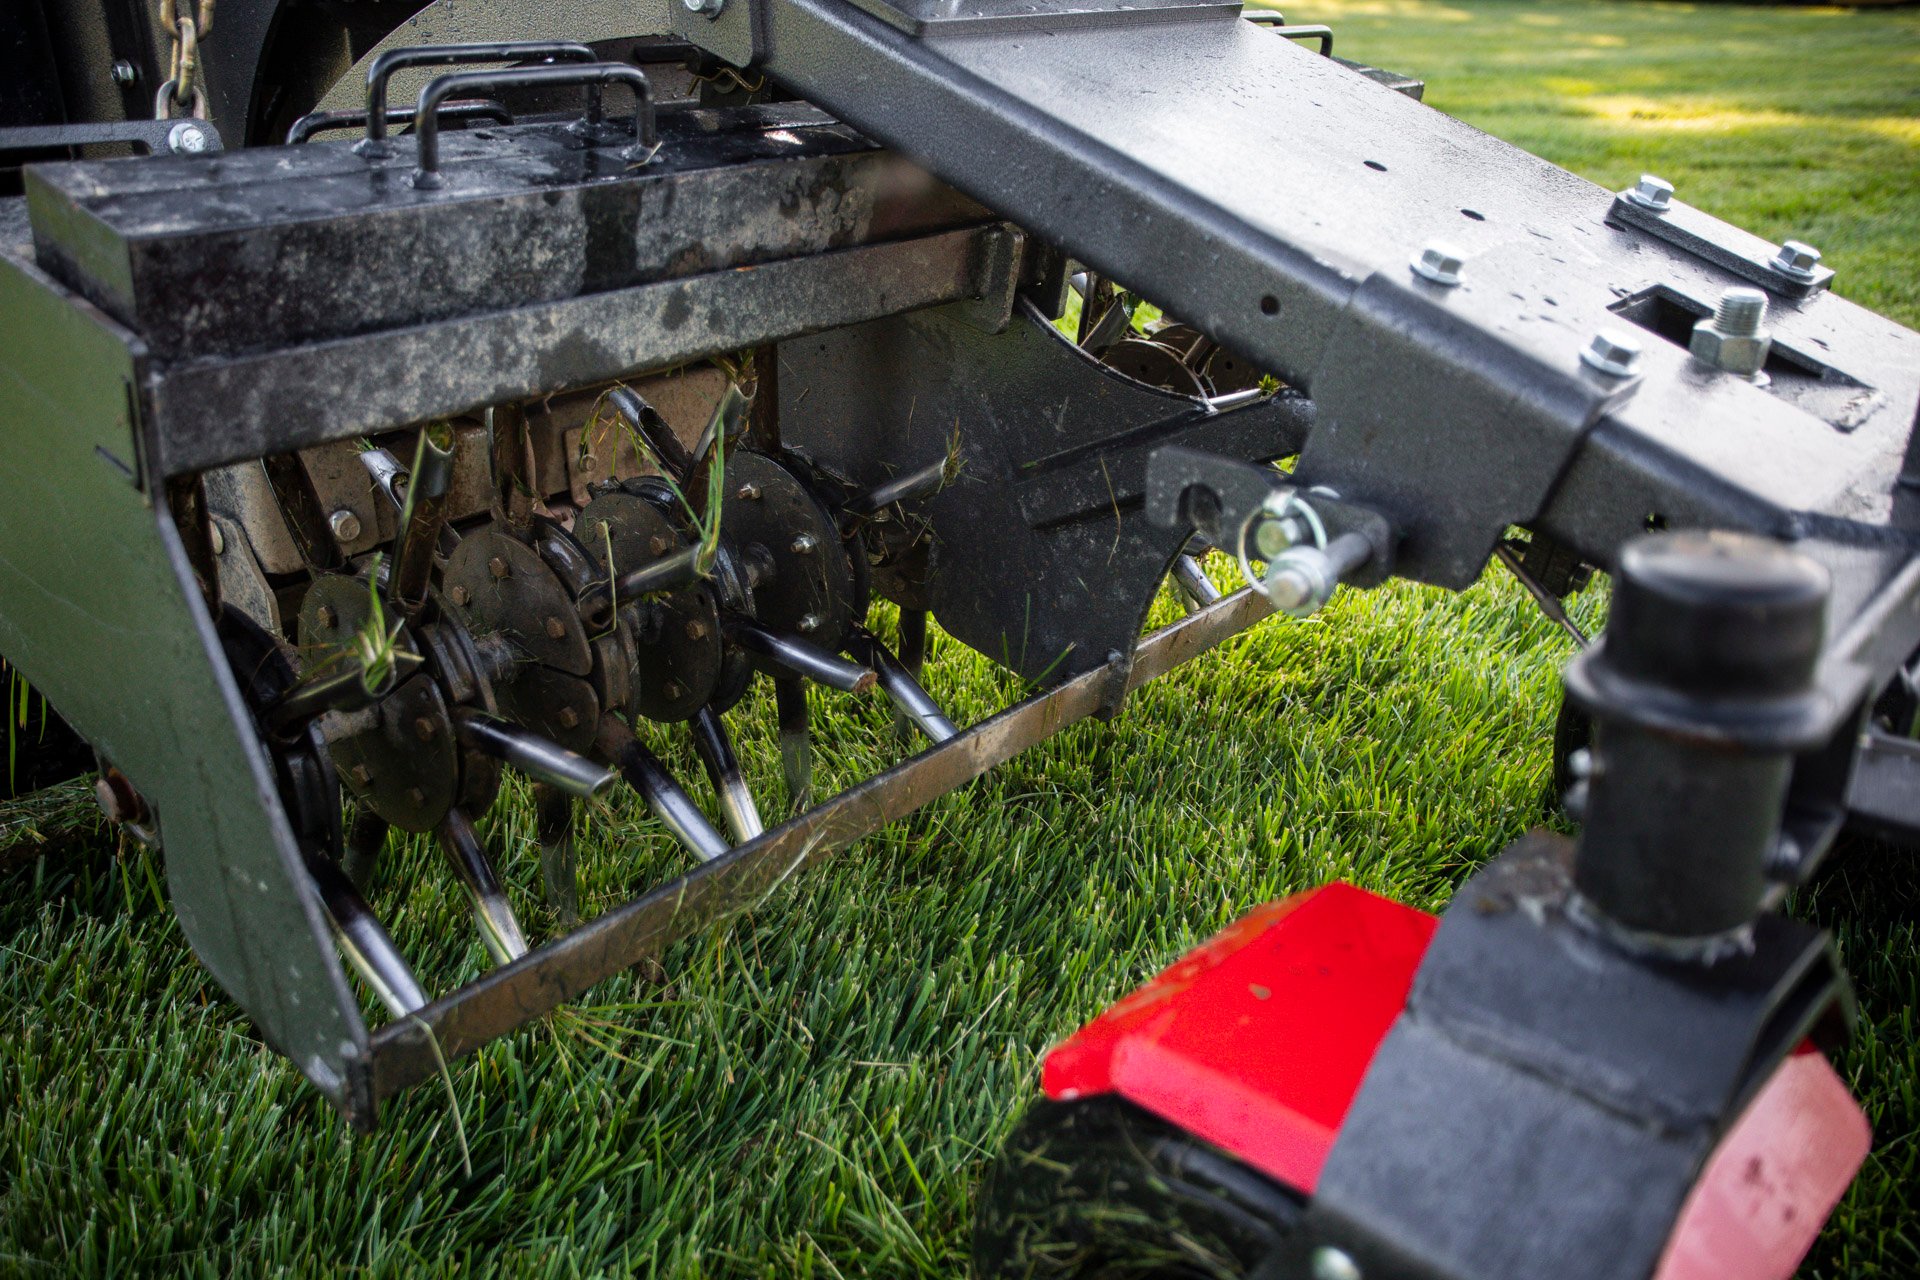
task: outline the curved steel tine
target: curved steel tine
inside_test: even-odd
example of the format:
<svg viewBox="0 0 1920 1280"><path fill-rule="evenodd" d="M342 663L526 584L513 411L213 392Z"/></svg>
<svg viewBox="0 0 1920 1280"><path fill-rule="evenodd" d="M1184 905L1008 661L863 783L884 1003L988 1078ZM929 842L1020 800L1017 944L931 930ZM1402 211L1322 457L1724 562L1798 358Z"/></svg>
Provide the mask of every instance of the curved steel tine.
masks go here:
<svg viewBox="0 0 1920 1280"><path fill-rule="evenodd" d="M597 746L616 763L622 776L646 801L655 815L697 858L707 862L729 851L732 846L708 820L656 756L638 741L625 723L610 714L603 717Z"/></svg>
<svg viewBox="0 0 1920 1280"><path fill-rule="evenodd" d="M563 927L570 929L580 922L579 892L573 828L573 797L561 789L545 783L536 783L533 789L536 812L536 828L544 883Z"/></svg>
<svg viewBox="0 0 1920 1280"><path fill-rule="evenodd" d="M936 745L957 735L958 729L914 678L901 661L892 654L878 638L861 628L855 628L849 639L849 646L877 672L879 686L911 724Z"/></svg>
<svg viewBox="0 0 1920 1280"><path fill-rule="evenodd" d="M453 711L454 726L461 742L529 776L579 798L592 798L611 784L616 775L614 771L522 727L469 707L460 707Z"/></svg>
<svg viewBox="0 0 1920 1280"><path fill-rule="evenodd" d="M723 813L736 842L744 843L763 833L764 827L719 713L708 707L701 707L689 724L695 747L715 788Z"/></svg>
<svg viewBox="0 0 1920 1280"><path fill-rule="evenodd" d="M457 878L469 896L484 944L498 962L505 964L527 953L529 946L506 897L503 887L481 840L465 813L457 808L449 811L436 831L439 842Z"/></svg>
<svg viewBox="0 0 1920 1280"><path fill-rule="evenodd" d="M306 855L307 868L327 914L342 954L373 990L377 998L397 1017L408 1016L428 1004L427 996L384 927L340 867L326 857L310 850Z"/></svg>
<svg viewBox="0 0 1920 1280"><path fill-rule="evenodd" d="M411 478L407 468L388 449L375 447L362 450L358 456L374 483L396 513L404 511ZM442 523L439 534L439 552L443 557L451 553L460 541L459 533L451 523Z"/></svg>
<svg viewBox="0 0 1920 1280"><path fill-rule="evenodd" d="M339 868L359 891L364 892L370 887L377 872L379 859L390 827L388 821L363 804L357 811L348 832Z"/></svg>
<svg viewBox="0 0 1920 1280"><path fill-rule="evenodd" d="M628 387L618 385L608 395L608 400L677 484L685 484L695 463L695 456L685 448L664 418L649 402Z"/></svg>
<svg viewBox="0 0 1920 1280"><path fill-rule="evenodd" d="M788 790L792 812L799 812L809 806L812 780L812 763L809 716L804 681L794 676L777 676L773 680L778 720L778 739L784 779Z"/></svg>
<svg viewBox="0 0 1920 1280"><path fill-rule="evenodd" d="M745 618L733 617L728 620L729 633L743 648L775 664L787 675L803 677L844 692L865 693L875 685L878 674L870 668L847 660L799 638L773 631Z"/></svg>

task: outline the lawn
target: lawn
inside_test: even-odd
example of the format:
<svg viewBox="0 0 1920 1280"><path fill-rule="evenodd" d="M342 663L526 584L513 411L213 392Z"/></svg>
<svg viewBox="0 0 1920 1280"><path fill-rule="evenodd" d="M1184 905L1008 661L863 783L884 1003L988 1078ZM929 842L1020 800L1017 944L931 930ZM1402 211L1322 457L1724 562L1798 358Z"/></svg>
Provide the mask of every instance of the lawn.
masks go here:
<svg viewBox="0 0 1920 1280"><path fill-rule="evenodd" d="M826 864L732 927L677 948L661 970L610 980L567 1014L478 1054L389 1108L377 1136L359 1139L269 1051L193 959L165 903L158 857L98 831L0 881L0 1272L105 1274L139 1268L212 1275L335 1268L426 1275L959 1276L977 1174L1030 1096L1047 1045L1253 904L1338 877L1437 910L1464 875L1543 817L1558 669L1571 645L1509 580L1492 576L1457 597L1407 585L1342 597L1311 622L1268 624L1138 694L1115 724L1084 724ZM1286 10L1291 20L1334 24L1341 53L1429 78L1428 102L1614 188L1651 169L1673 181L1683 197L1769 237L1798 236L1822 247L1844 294L1920 325L1920 12L1589 3L1317 1ZM1856 843L1794 908L1834 926L1861 995L1862 1031L1841 1062L1873 1118L1878 1148L1807 1268L1822 1277L1920 1275L1920 1233L1910 1201L1920 1181L1920 978L1911 856ZM486 964L455 889L417 841L392 850L375 900L433 988L453 985ZM598 813L581 863L587 901L601 909L681 862L634 805ZM898 757L885 712L840 706L817 750L824 782L851 781ZM962 722L1001 707L1014 688L984 661L937 636L928 683ZM525 792L513 793L487 824L525 921L544 935ZM731 717L759 793L779 794L770 700L763 692ZM33 817L47 827L87 823L81 788ZM1597 626L1604 603L1591 592L1574 614ZM700 773L674 741L681 777Z"/></svg>

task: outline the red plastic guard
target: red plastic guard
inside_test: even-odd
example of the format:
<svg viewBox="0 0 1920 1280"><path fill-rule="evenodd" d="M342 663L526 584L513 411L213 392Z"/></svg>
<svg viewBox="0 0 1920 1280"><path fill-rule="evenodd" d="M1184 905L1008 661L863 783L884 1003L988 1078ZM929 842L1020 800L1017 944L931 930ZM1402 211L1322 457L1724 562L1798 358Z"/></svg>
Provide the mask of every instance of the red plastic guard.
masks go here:
<svg viewBox="0 0 1920 1280"><path fill-rule="evenodd" d="M1101 1015L1046 1057L1042 1087L1056 1101L1113 1092L1227 1151L1298 1190L1310 1193L1373 1056L1405 1002L1416 970L1437 926L1437 918L1348 885L1336 883L1266 905L1252 912Z"/></svg>

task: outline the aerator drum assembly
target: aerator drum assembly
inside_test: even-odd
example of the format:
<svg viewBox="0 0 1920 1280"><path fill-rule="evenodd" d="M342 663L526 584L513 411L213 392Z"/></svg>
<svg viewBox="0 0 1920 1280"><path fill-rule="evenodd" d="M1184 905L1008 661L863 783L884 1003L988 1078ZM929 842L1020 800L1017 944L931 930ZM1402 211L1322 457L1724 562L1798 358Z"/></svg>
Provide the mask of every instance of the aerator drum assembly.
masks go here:
<svg viewBox="0 0 1920 1280"><path fill-rule="evenodd" d="M1847 1033L1852 1000L1828 939L1778 913L1851 819L1901 837L1920 832L1909 669L1920 646L1919 336L1833 295L1816 251L1764 242L1692 208L1658 178L1608 193L1421 105L1418 82L1334 58L1324 29L1274 28L1216 0L939 4L910 0L720 0L697 6L557 5L547 32L433 3L407 29L446 37L422 48L359 13L310 67L271 36L277 0L223 0L189 119L86 124L71 110L0 128L0 156L31 160L0 207L0 651L95 749L116 814L162 842L173 903L196 953L271 1043L360 1128L398 1091L762 897L789 876L1083 717L1121 715L1128 692L1276 611L1296 616L1396 576L1463 590L1498 556L1548 609L1596 566L1615 575L1613 622L1570 668L1562 770L1580 839L1532 835L1465 884L1439 921L1335 884L1260 910L1065 1043L982 1196L977 1268L1005 1276L1786 1276L1865 1152L1865 1124L1821 1055ZM435 838L496 967L456 990L428 989L385 929L369 873L393 829ZM686 872L582 922L571 829L579 803L630 786L686 850ZM832 796L814 791L808 688L890 702L906 735L898 764ZM539 854L562 931L529 937L474 826L512 771L532 780ZM1025 680L1031 694L977 725L952 722L924 665L929 621ZM752 794L726 724L758 680L771 681L786 791ZM687 733L718 801L706 812L647 743ZM1766 1206L1728 1189L1744 1159L1773 1162ZM1171 577L1188 616L1143 636L1149 604ZM1195 557L1224 554L1247 585L1222 597ZM132 142L153 155L86 159L101 142Z"/></svg>

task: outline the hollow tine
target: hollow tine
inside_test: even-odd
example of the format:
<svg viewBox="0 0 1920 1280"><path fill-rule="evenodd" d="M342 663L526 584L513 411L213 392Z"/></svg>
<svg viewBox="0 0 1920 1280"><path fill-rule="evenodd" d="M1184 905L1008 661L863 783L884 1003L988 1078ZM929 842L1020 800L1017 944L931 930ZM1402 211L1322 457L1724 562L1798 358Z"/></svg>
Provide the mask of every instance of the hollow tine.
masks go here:
<svg viewBox="0 0 1920 1280"><path fill-rule="evenodd" d="M378 488L397 513L404 508L406 491L409 480L407 469L388 449L375 447L362 450L358 457Z"/></svg>
<svg viewBox="0 0 1920 1280"><path fill-rule="evenodd" d="M796 637L776 632L743 618L737 618L730 621L731 636L745 649L772 662L787 674L806 678L843 692L865 693L876 684L877 675L872 669L847 660Z"/></svg>
<svg viewBox="0 0 1920 1280"><path fill-rule="evenodd" d="M571 929L580 922L577 862L573 828L573 798L562 789L538 782L533 789L536 809L536 826L544 884L563 927Z"/></svg>
<svg viewBox="0 0 1920 1280"><path fill-rule="evenodd" d="M388 595L405 616L411 617L425 604L442 531L448 520L447 501L454 467L457 438L449 424L439 423L421 429L416 468L409 480L403 511L407 518L396 537Z"/></svg>
<svg viewBox="0 0 1920 1280"><path fill-rule="evenodd" d="M774 685L778 723L778 740L784 776L793 812L804 810L810 803L812 763L809 716L804 682L796 677L775 677Z"/></svg>
<svg viewBox="0 0 1920 1280"><path fill-rule="evenodd" d="M705 862L728 852L731 846L707 819L655 755L633 737L631 730L615 716L609 715L602 720L598 742L600 750L615 761L624 779L645 799L653 813L688 849Z"/></svg>
<svg viewBox="0 0 1920 1280"><path fill-rule="evenodd" d="M862 629L856 629L850 639L850 647L876 671L880 688L891 699L899 713L935 745L956 736L958 729L919 684L901 661L876 637Z"/></svg>
<svg viewBox="0 0 1920 1280"><path fill-rule="evenodd" d="M341 868L322 855L309 851L306 857L307 867L343 954L384 1005L397 1017L404 1017L425 1006L429 1000L389 934Z"/></svg>
<svg viewBox="0 0 1920 1280"><path fill-rule="evenodd" d="M690 584L699 578L698 546L690 546L622 574L616 581L616 592L620 600L624 601L655 592L675 590Z"/></svg>
<svg viewBox="0 0 1920 1280"><path fill-rule="evenodd" d="M363 893L371 887L389 829L388 821L363 804L357 811L347 835L340 866L342 871L356 888Z"/></svg>
<svg viewBox="0 0 1920 1280"><path fill-rule="evenodd" d="M302 681L286 691L265 713L266 723L276 733L289 736L329 712L353 712L372 705L391 691L394 685L420 661L418 655L397 650L384 680L370 682L366 677L365 668L358 660L345 662L338 670Z"/></svg>
<svg viewBox="0 0 1920 1280"><path fill-rule="evenodd" d="M948 460L943 458L920 469L892 479L854 496L846 504L846 510L857 515L870 515L897 503L911 503L925 500L940 491L946 483Z"/></svg>
<svg viewBox="0 0 1920 1280"><path fill-rule="evenodd" d="M1220 592L1208 577L1196 558L1192 555L1182 554L1175 559L1171 575L1177 591L1182 598L1186 611L1191 614L1217 602L1220 598Z"/></svg>
<svg viewBox="0 0 1920 1280"><path fill-rule="evenodd" d="M675 482L685 482L692 469L696 458L682 444L668 423L651 404L627 387L619 386L609 393L608 400L626 423L631 427Z"/></svg>
<svg viewBox="0 0 1920 1280"><path fill-rule="evenodd" d="M462 743L496 759L529 776L579 798L591 798L611 783L617 775L611 770L522 727L464 706L453 711L456 731Z"/></svg>
<svg viewBox="0 0 1920 1280"><path fill-rule="evenodd" d="M764 827L720 715L710 707L702 707L689 723L693 741L717 793L723 813L737 843L744 843L761 834Z"/></svg>
<svg viewBox="0 0 1920 1280"><path fill-rule="evenodd" d="M504 964L526 954L529 947L486 850L471 822L461 809L449 810L437 830L439 842L457 878L469 896L484 944L497 961Z"/></svg>
<svg viewBox="0 0 1920 1280"><path fill-rule="evenodd" d="M715 407L693 451L696 466L707 458L718 440L722 446L736 438L744 428L749 402L737 384L730 384Z"/></svg>

